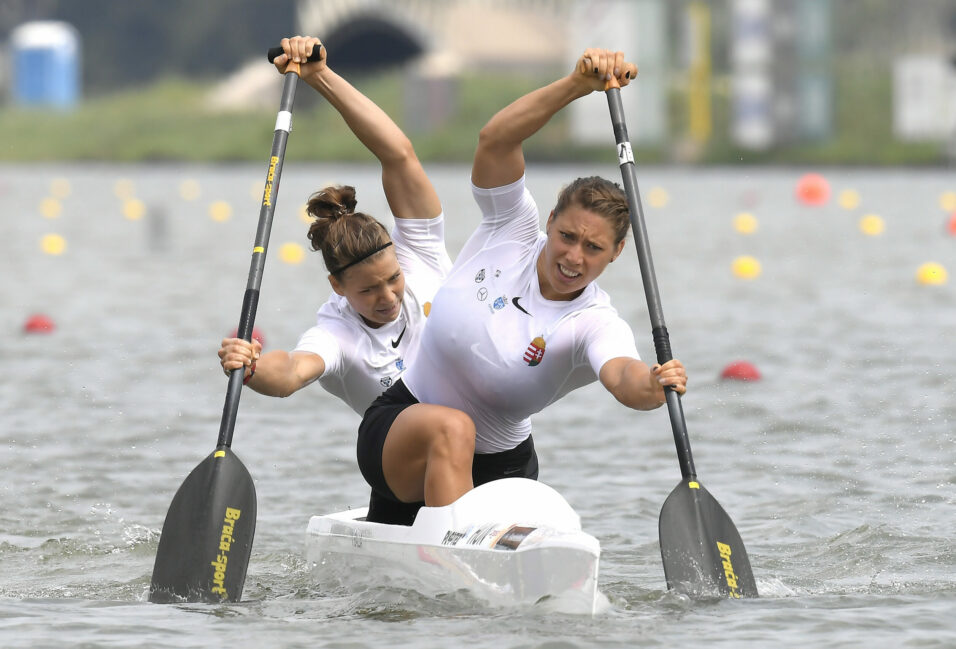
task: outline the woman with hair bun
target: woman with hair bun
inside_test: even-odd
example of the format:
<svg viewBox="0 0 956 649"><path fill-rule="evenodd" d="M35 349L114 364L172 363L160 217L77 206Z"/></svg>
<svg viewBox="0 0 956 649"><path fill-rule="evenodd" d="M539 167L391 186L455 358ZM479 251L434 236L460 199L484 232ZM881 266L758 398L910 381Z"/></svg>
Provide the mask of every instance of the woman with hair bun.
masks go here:
<svg viewBox="0 0 956 649"><path fill-rule="evenodd" d="M316 325L304 332L292 352L277 350L262 354L259 342L225 338L218 353L225 372L245 366L245 385L264 395L285 397L316 381L360 414L413 363L432 298L452 265L444 244L444 218L441 203L408 138L382 110L328 66L323 45L319 62L305 62L313 48L321 44L318 38L296 37L282 40L283 53L273 61L281 74L290 66L299 65L299 76L317 91L341 114L352 131L381 163L383 190L396 224L391 233L373 217L356 210L356 191L350 186L328 186L310 197L306 210L314 219L307 234L313 249L322 253L333 293L318 312ZM360 468L370 463L363 460L370 455L409 468L401 491L408 501L444 506L472 487L470 469L474 446L475 427L466 414L440 406L429 406L443 424L393 444L357 446ZM368 519L392 523L397 517L392 503L383 503L377 495L385 479L379 472L362 473L373 488Z"/></svg>

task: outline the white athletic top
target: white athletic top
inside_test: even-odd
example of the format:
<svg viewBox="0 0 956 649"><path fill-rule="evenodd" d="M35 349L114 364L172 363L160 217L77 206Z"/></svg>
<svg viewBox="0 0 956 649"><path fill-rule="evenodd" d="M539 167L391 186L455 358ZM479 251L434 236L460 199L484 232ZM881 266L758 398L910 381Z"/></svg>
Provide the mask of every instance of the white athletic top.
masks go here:
<svg viewBox="0 0 956 649"><path fill-rule="evenodd" d="M572 301L550 301L541 296L535 265L547 237L540 229L538 209L522 178L509 185L492 189L472 188L484 218L463 248L443 286L436 294L432 311L426 323L417 359L402 380L419 401L458 408L472 416L477 428L476 453L491 453L511 449L527 438L532 430L529 417L573 390L595 381L603 364L614 357L639 358L630 326L616 314L607 294L593 282Z"/></svg>
<svg viewBox="0 0 956 649"><path fill-rule="evenodd" d="M452 265L444 244L444 214L432 219L416 219L396 218L392 238L397 258L405 276L405 291L400 314L396 320L377 328L368 327L344 296L333 293L317 312L317 323L301 336L294 351L315 353L323 358L326 368L319 382L328 392L340 398L361 416L374 399L395 382L409 366L418 348L424 323L431 301Z"/></svg>

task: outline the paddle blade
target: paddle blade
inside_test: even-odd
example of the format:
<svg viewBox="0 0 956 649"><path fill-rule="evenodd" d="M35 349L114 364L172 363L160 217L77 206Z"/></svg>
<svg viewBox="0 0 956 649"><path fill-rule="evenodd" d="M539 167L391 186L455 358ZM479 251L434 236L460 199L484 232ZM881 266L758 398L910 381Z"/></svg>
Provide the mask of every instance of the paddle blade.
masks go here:
<svg viewBox="0 0 956 649"><path fill-rule="evenodd" d="M163 527L151 580L149 601L159 603L182 601L220 603L240 601L252 546L256 519L256 498L254 484L249 472L229 447L219 447L192 471L179 488L170 506Z"/></svg>
<svg viewBox="0 0 956 649"><path fill-rule="evenodd" d="M660 543L665 575L668 587L695 596L716 595L733 598L758 597L755 580L744 545L734 524L720 505L699 482L685 479L669 495L662 508L659 521Z"/></svg>

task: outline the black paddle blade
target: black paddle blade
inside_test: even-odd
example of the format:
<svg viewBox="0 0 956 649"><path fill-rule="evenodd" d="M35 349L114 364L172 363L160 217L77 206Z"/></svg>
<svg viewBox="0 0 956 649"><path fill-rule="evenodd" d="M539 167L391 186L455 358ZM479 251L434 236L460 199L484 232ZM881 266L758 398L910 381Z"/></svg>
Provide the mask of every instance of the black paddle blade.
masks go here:
<svg viewBox="0 0 956 649"><path fill-rule="evenodd" d="M240 601L250 556L256 521L256 495L253 481L246 468L229 447L219 447L192 471L179 488L168 510L158 548L151 581L149 600L158 604L182 601L215 603Z"/></svg>
<svg viewBox="0 0 956 649"><path fill-rule="evenodd" d="M757 597L758 593L747 553L735 525L714 497L696 480L684 479L669 495L662 508L659 521L660 542L665 575L668 587L694 596Z"/></svg>

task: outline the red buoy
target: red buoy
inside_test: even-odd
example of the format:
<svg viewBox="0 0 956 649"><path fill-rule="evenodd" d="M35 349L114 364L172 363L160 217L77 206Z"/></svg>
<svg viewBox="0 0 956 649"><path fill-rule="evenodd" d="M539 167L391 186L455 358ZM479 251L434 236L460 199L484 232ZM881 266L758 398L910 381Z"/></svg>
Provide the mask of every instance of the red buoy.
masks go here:
<svg viewBox="0 0 956 649"><path fill-rule="evenodd" d="M730 380L753 381L757 381L761 379L761 375L757 368L752 364L746 361L736 361L726 366L721 373L721 378Z"/></svg>
<svg viewBox="0 0 956 649"><path fill-rule="evenodd" d="M812 206L820 206L826 203L830 197L830 187L828 182L822 175L815 173L808 173L799 178L796 188L796 197L801 203Z"/></svg>
<svg viewBox="0 0 956 649"><path fill-rule="evenodd" d="M264 336L259 328L254 326L252 333L252 339L259 341L263 348L265 348L266 344ZM238 336L238 328L234 328L231 332L229 336L234 338Z"/></svg>
<svg viewBox="0 0 956 649"><path fill-rule="evenodd" d="M949 234L956 236L956 212L953 212L950 216L947 227Z"/></svg>
<svg viewBox="0 0 956 649"><path fill-rule="evenodd" d="M43 314L34 314L27 319L23 326L24 333L52 333L55 329L55 324L49 317Z"/></svg>

